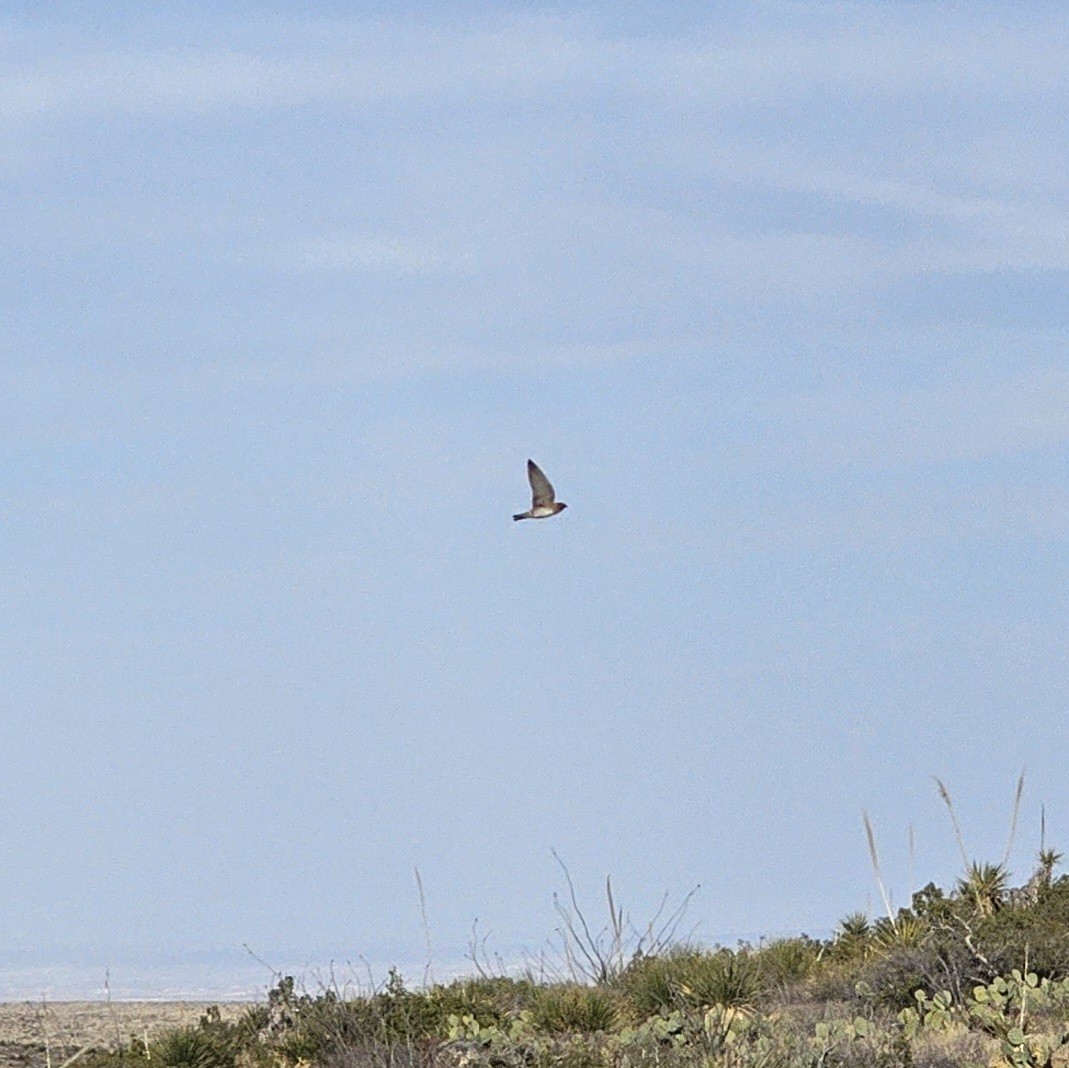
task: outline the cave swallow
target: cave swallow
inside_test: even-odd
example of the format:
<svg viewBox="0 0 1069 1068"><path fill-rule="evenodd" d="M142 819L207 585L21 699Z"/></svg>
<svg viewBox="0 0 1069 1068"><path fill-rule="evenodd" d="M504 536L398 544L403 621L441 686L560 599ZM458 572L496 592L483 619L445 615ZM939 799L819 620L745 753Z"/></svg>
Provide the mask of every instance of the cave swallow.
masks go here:
<svg viewBox="0 0 1069 1068"><path fill-rule="evenodd" d="M554 488L541 470L532 460L528 459L527 464L527 472L532 491L532 506L529 511L513 515L513 520L530 519L538 519L554 516L568 506L564 503L556 502Z"/></svg>

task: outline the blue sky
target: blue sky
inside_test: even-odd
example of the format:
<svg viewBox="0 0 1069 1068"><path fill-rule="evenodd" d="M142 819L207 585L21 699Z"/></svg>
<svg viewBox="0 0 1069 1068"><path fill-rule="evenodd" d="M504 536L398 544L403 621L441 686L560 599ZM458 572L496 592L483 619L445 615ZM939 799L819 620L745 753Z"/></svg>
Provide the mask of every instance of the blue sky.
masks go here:
<svg viewBox="0 0 1069 1068"><path fill-rule="evenodd" d="M423 960L414 866L421 868L438 962L458 960L475 917L500 948L539 947L554 925L555 848L591 897L608 871L636 919L701 883L690 915L707 941L831 928L844 913L878 903L859 815L871 811L895 900L909 896L908 826L917 830L917 882L953 880L961 863L931 776L949 783L973 854L1001 857L1017 773L1029 769L1014 871L1026 878L1044 804L1052 844L1065 846L1069 492L1069 208L1064 15L1057 4L761 3L710 5L324 5L279 4L8 6L0 25L0 560L0 919L9 958L28 966L128 964L129 983L158 962L256 950L272 961ZM542 464L571 508L553 522L516 524L528 455Z"/></svg>

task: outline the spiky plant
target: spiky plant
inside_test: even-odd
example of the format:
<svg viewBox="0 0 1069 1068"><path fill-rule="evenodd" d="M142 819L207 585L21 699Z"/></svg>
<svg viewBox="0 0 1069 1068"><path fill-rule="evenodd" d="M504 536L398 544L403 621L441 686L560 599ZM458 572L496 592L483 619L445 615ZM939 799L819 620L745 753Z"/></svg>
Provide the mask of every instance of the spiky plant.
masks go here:
<svg viewBox="0 0 1069 1068"><path fill-rule="evenodd" d="M906 913L900 913L894 925L885 919L878 921L874 928L873 941L878 951L886 952L896 949L918 946L922 943L929 929L928 924L920 917Z"/></svg>
<svg viewBox="0 0 1069 1068"><path fill-rule="evenodd" d="M848 915L841 920L839 924L838 937L843 938L864 939L872 932L872 926L865 912L858 911Z"/></svg>
<svg viewBox="0 0 1069 1068"><path fill-rule="evenodd" d="M835 933L834 952L836 957L842 959L865 957L869 950L874 928L866 914L859 911L848 915L841 920Z"/></svg>
<svg viewBox="0 0 1069 1068"><path fill-rule="evenodd" d="M974 861L969 864L965 877L958 880L957 888L959 895L971 903L980 917L990 916L1002 906L1006 899L1009 887L1009 874L1005 865Z"/></svg>
<svg viewBox="0 0 1069 1068"><path fill-rule="evenodd" d="M1052 882L1053 872L1056 867L1060 865L1064 854L1052 849L1041 849L1038 854L1037 882L1044 888L1049 888Z"/></svg>

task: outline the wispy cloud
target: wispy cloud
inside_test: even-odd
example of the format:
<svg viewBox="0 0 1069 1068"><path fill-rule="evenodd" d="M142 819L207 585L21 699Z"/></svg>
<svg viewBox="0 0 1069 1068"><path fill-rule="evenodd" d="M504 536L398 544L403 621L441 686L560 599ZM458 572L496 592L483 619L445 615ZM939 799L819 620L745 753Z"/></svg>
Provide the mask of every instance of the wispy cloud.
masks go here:
<svg viewBox="0 0 1069 1068"><path fill-rule="evenodd" d="M798 395L769 404L757 415L762 431L762 442L743 449L743 456L751 462L786 465L799 470L831 470L839 468L883 470L906 465L978 460L1064 446L1069 442L1069 371L1049 365L992 382L986 375L970 381L945 382L926 388L903 391L859 392L831 391Z"/></svg>
<svg viewBox="0 0 1069 1068"><path fill-rule="evenodd" d="M921 166L919 149L905 147L896 160L872 162L859 147L834 149L816 137L789 146L770 141L732 139L718 144L711 139L693 141L683 166L706 180L743 184L751 189L821 198L831 209L852 207L883 209L915 228L882 235L884 246L906 246L913 263L940 270L1061 269L1069 265L1069 246L1063 237L1069 230L1069 203L1062 190L1039 196L1030 181L1014 181L1010 175L991 170L977 175L972 159L965 153L935 173ZM841 210L835 213L837 228L850 226Z"/></svg>
<svg viewBox="0 0 1069 1068"><path fill-rule="evenodd" d="M124 46L65 35L53 48L41 33L16 33L11 61L0 77L0 140L33 142L61 161L80 125L89 181L56 177L48 194L27 186L22 212L3 223L6 247L51 272L68 257L98 257L108 272L153 258L177 276L191 263L254 291L266 275L368 280L386 287L437 279L441 289L408 309L401 337L366 336L353 325L369 321L366 308L332 307L328 322L309 304L304 328L343 367L413 367L411 351L422 348L418 366L521 367L531 358L522 341L502 336L510 322L546 324L532 333L552 363L552 353L664 353L741 338L761 316L846 324L853 318L933 319L939 276L1069 269L1069 199L1030 180L1052 162L1040 137L1022 146L1002 173L988 156L977 171L967 146L1006 132L995 107L1044 112L1062 81L1062 31L1040 12L1010 20L991 7L952 16L909 4L878 16L870 6L845 4L831 25L824 5L796 8L805 25L768 19L710 20L685 35L621 30L595 17L500 16L462 24L343 20L212 25L174 49L137 45L147 31L126 32ZM324 103L351 143L320 145L298 109ZM158 133L181 119L197 131L197 151L173 165ZM931 162L944 137L906 137L928 113L949 124L960 111L952 148ZM286 199L265 158L287 162L309 193L297 203ZM122 182L112 181L101 119L121 151ZM307 151L323 153L321 167L296 170L291 163ZM341 356L355 330L362 338L361 355ZM251 118L256 112L287 113L275 126ZM1006 58L1027 45L1029 65ZM17 148L9 166L30 162Z"/></svg>
<svg viewBox="0 0 1069 1068"><path fill-rule="evenodd" d="M620 47L577 38L531 22L520 29L437 31L387 24L345 23L323 31L315 38L283 32L271 41L253 39L244 47L219 48L94 50L42 60L28 58L0 77L0 103L7 118L69 114L88 116L111 112L126 115L240 110L328 102L365 106L400 99L445 99L483 94L508 95L545 90L566 81L586 83L624 59Z"/></svg>
<svg viewBox="0 0 1069 1068"><path fill-rule="evenodd" d="M224 43L168 48L67 43L52 49L40 34L13 34L12 56L0 78L0 130L8 129L8 167L28 166L31 159L12 132L42 142L54 121L149 118L239 121L251 112L325 104L372 113L397 103L464 108L572 100L578 113L628 100L627 139L643 150L628 161L631 185L684 189L688 181L701 183L707 201L699 215L665 208L662 194L655 212L609 188L582 203L566 198L568 212L605 224L604 247L663 262L664 252L638 231L670 236L679 270L708 269L712 287L762 295L808 287L823 294L866 289L914 271L1043 270L1069 267L1069 206L1062 192L1038 196L1029 174L1012 175L1030 157L1032 173L1052 165L1041 145L1010 145L1002 171L958 148L932 164L933 139L873 151L859 117L876 108L880 115L931 111L949 121L955 108L1005 107L1010 98L1051 105L1067 85L1063 60L1069 32L1033 10L1027 18L1006 18L993 7L938 17L921 5L895 9L890 19L866 5L845 4L831 27L825 5L800 5L804 28L711 20L685 37L613 31L591 17L505 17L457 27L346 20L230 25ZM394 225L269 233L259 254L239 233L230 237L241 258L287 269L417 273L470 271L524 245L507 233L514 206L518 230L556 240L544 201L536 223L523 217L524 205L502 204L497 234L458 213L472 233L463 249L442 242L431 232L405 233ZM802 205L795 216L744 228L715 210L716 189L742 186L752 191L823 199L838 219L833 229ZM584 166L558 116L549 115L556 129L539 164L562 173ZM892 213L906 226L886 225L875 239L833 209L846 205ZM484 129L491 161L507 156L509 120L500 116ZM108 206L92 205L64 227L72 236L106 216ZM139 205L123 202L106 230L129 233ZM487 202L495 177L471 178L469 192ZM771 107L784 121L728 123L724 116L763 116ZM971 111L984 133L1004 135L1003 124ZM411 144L416 131L402 129L382 133ZM239 225L233 204L227 206L229 226ZM63 152L66 138L41 151ZM193 213L187 222L195 231L204 221ZM456 163L471 166L455 146ZM644 107L661 118L643 120Z"/></svg>
<svg viewBox="0 0 1069 1068"><path fill-rule="evenodd" d="M802 99L807 93L840 91L881 97L952 92L958 97L997 91L1000 95L1045 93L1064 86L1065 28L1056 21L1006 19L991 9L957 22L943 11L935 27L932 13L919 8L891 22L859 4L846 24L808 26L805 33L712 21L696 36L625 35L597 28L592 17L501 17L489 25L429 28L398 21L323 21L306 25L276 21L264 27L250 24L224 47L100 49L89 44L43 60L34 54L42 43L37 35L14 35L14 59L0 79L0 103L7 118L63 112L82 114L226 110L332 101L362 106L402 98L508 97L571 87L701 103L705 107ZM934 28L943 31L939 49L930 47ZM1028 64L1017 62L1021 47L1028 51Z"/></svg>

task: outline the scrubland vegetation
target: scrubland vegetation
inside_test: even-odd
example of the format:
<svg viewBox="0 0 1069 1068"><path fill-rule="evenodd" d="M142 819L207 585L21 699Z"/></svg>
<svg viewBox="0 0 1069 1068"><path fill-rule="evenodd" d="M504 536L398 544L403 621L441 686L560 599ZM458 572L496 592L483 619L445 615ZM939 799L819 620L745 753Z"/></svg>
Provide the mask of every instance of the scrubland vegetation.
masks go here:
<svg viewBox="0 0 1069 1068"><path fill-rule="evenodd" d="M86 1068L444 1068L599 1068L817 1068L1019 1066L1069 1065L1069 876L1057 875L1061 855L1042 846L1029 880L1013 888L1005 864L967 862L954 887L924 886L905 907L873 921L861 913L844 917L830 938L791 937L736 947L700 947L676 936L687 904L639 929L628 923L607 882L601 924L581 907L566 871L568 892L556 903L560 921L556 951L517 976L491 965L484 946L472 943L472 977L410 989L395 971L379 986L356 995L328 986L311 992L299 989L292 978L280 976L266 1003L250 1007L235 1021L209 1009L197 1024L82 1058ZM883 890L871 829L872 866Z"/></svg>
<svg viewBox="0 0 1069 1068"><path fill-rule="evenodd" d="M824 1065L959 1068L970 1065L1069 1065L1069 877L1054 877L1058 856L1046 851L1026 886L1011 890L1004 868L977 864L949 891L930 885L915 894L910 907L873 922L860 914L846 917L827 941L802 936L731 948L702 948L663 940L649 953L624 939L619 914L597 933L570 907L571 926L561 925L568 951L558 962L573 975L553 979L482 974L453 982L409 990L396 972L379 988L349 997L333 989L299 991L291 978L281 978L264 1003L227 1022L210 1009L195 1027L168 1031L147 1045L142 1040L82 1059L91 1068L248 1068L320 1065L330 1068L373 1066L561 1066L565 1068L676 1066L799 1068Z"/></svg>

